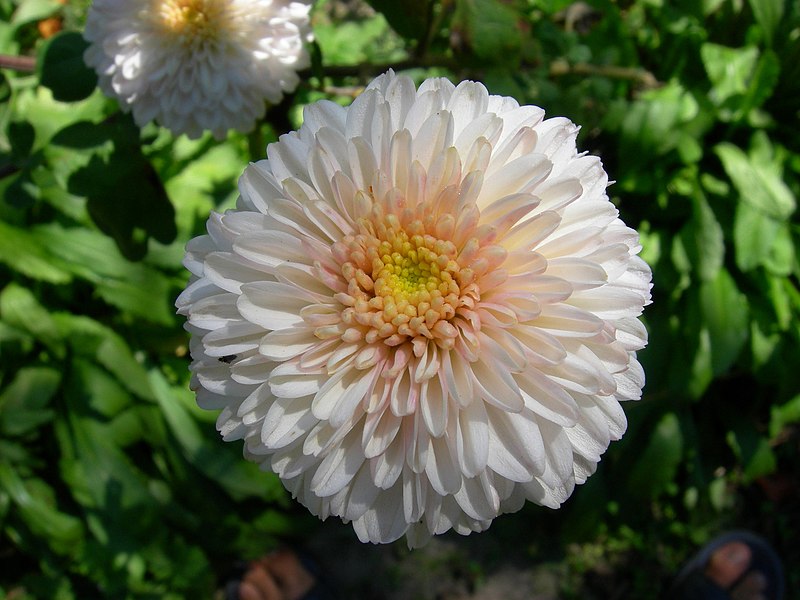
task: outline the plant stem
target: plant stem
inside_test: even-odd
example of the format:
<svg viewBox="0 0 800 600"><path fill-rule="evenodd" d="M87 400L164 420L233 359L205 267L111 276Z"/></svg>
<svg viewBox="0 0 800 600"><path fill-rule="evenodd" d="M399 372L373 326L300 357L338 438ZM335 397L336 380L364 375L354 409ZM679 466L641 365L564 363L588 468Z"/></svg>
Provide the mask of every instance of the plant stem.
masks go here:
<svg viewBox="0 0 800 600"><path fill-rule="evenodd" d="M35 57L6 55L0 54L0 68L5 68L25 72L33 72L36 67L36 61Z"/></svg>

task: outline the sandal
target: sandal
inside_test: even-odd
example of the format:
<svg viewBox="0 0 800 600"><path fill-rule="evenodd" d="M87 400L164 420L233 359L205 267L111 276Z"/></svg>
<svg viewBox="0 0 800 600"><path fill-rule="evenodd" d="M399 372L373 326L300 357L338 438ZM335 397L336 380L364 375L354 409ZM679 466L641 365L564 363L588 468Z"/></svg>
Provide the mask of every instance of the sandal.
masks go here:
<svg viewBox="0 0 800 600"><path fill-rule="evenodd" d="M760 572L767 582L762 595L769 600L782 600L784 592L784 580L781 562L774 550L763 538L746 531L733 531L717 537L706 545L681 569L667 597L671 600L730 600L730 590L734 589L749 573ZM723 546L732 542L741 542L748 546L752 554L747 568L737 580L725 590L705 575L705 570L712 555Z"/></svg>
<svg viewBox="0 0 800 600"><path fill-rule="evenodd" d="M314 580L314 584L312 588L302 596L300 600L335 600L336 596L331 592L330 587L326 584L321 570L316 561L305 552L292 549L291 551L297 558L301 564ZM251 567L250 563L242 561L234 565L231 573L227 579L224 588L224 600L239 600L239 588L245 575Z"/></svg>

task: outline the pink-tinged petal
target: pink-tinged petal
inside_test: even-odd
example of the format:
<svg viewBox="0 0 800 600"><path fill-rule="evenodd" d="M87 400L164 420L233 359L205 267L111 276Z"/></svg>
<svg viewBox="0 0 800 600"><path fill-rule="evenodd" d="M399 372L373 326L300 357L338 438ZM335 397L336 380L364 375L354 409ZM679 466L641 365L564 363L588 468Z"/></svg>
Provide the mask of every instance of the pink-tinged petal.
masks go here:
<svg viewBox="0 0 800 600"><path fill-rule="evenodd" d="M321 497L329 496L336 493L349 483L361 467L365 460L360 444L355 438L355 432L353 432L337 447L330 452L322 461L314 474L311 483L311 491Z"/></svg>
<svg viewBox="0 0 800 600"><path fill-rule="evenodd" d="M380 495L381 490L372 484L372 479L368 465L364 463L360 468L358 472L349 485L341 490L331 498L331 512L347 520L355 520L361 517L374 505L376 500Z"/></svg>
<svg viewBox="0 0 800 600"><path fill-rule="evenodd" d="M541 314L534 322L536 327L560 338L567 337L592 337L602 330L604 321L592 313L567 304L543 306Z"/></svg>
<svg viewBox="0 0 800 600"><path fill-rule="evenodd" d="M223 290L238 294L243 284L263 281L270 278L266 271L233 253L225 252L214 252L205 258L204 274L207 280Z"/></svg>
<svg viewBox="0 0 800 600"><path fill-rule="evenodd" d="M527 372L516 375L516 379L525 401L525 408L547 420L565 428L570 428L574 426L579 417L579 408L572 394L543 374L534 369Z"/></svg>
<svg viewBox="0 0 800 600"><path fill-rule="evenodd" d="M259 353L265 357L274 361L284 361L295 357L306 352L319 344L319 340L313 336L313 330L301 327L299 328L285 329L271 332L262 338L259 348Z"/></svg>
<svg viewBox="0 0 800 600"><path fill-rule="evenodd" d="M489 429L489 450L487 466L500 476L515 482L526 482L545 471L545 452L541 434L534 418L517 418L504 411L489 408L487 412Z"/></svg>
<svg viewBox="0 0 800 600"><path fill-rule="evenodd" d="M537 154L528 154L518 158L500 168L490 177L486 178L477 203L480 208L484 208L494 199L517 193L532 193L540 182L546 178L552 168L552 164L545 156Z"/></svg>
<svg viewBox="0 0 800 600"><path fill-rule="evenodd" d="M387 448L385 452L381 453L377 457L370 459L370 467L374 484L378 487L385 490L389 489L394 485L401 473L405 465L404 454L405 456L405 449L402 437L397 437Z"/></svg>
<svg viewBox="0 0 800 600"><path fill-rule="evenodd" d="M284 398L301 398L316 394L325 380L329 379L325 374L313 372L309 373L302 370L296 362L283 362L273 369L270 375L269 384L272 391L276 396Z"/></svg>
<svg viewBox="0 0 800 600"><path fill-rule="evenodd" d="M419 475L408 469L404 469L402 481L404 516L406 523L412 523L420 520L425 506L427 487L427 482L423 482Z"/></svg>
<svg viewBox="0 0 800 600"><path fill-rule="evenodd" d="M266 332L261 327L245 321L240 321L227 324L204 335L202 341L206 352L209 356L220 357L227 357L255 349L259 346L260 340Z"/></svg>
<svg viewBox="0 0 800 600"><path fill-rule="evenodd" d="M465 477L474 477L484 469L488 461L489 441L489 435L486 410L482 402L475 400L463 409L460 413L457 421L456 442L457 455L460 468Z"/></svg>
<svg viewBox="0 0 800 600"><path fill-rule="evenodd" d="M420 387L420 408L426 426L431 436L438 439L444 432L446 427L448 416L448 395L443 389L439 378L432 378L424 381Z"/></svg>
<svg viewBox="0 0 800 600"><path fill-rule="evenodd" d="M383 410L367 414L362 435L362 447L367 458L373 458L385 452L388 447L394 440L400 428L402 418L395 416L390 410Z"/></svg>
<svg viewBox="0 0 800 600"><path fill-rule="evenodd" d="M298 237L287 232L276 230L267 230L250 233L241 237L234 243L234 249L236 253L254 263L273 269L285 261L301 263L308 261L308 255Z"/></svg>
<svg viewBox="0 0 800 600"><path fill-rule="evenodd" d="M455 457L448 441L443 437L429 439L431 446L428 453L428 459L425 472L434 491L441 495L455 494L462 486L462 477Z"/></svg>
<svg viewBox="0 0 800 600"><path fill-rule="evenodd" d="M187 321L192 325L201 329L210 330L216 329L238 320L241 318L236 307L236 303L237 295L229 293L211 295L194 301L192 310Z"/></svg>
<svg viewBox="0 0 800 600"><path fill-rule="evenodd" d="M317 424L317 420L309 412L305 401L296 399L276 397L270 406L261 426L261 440L266 447L273 450L285 447L303 437Z"/></svg>
<svg viewBox="0 0 800 600"><path fill-rule="evenodd" d="M383 494L383 501L374 505L360 518L352 522L354 529L360 541L375 543L388 543L396 540L402 536L408 528L408 524L404 518L401 486L395 486Z"/></svg>
<svg viewBox="0 0 800 600"><path fill-rule="evenodd" d="M237 305L243 317L249 321L266 329L275 330L301 325L303 321L299 314L301 310L315 299L303 294L297 287L284 283L268 281L259 281L242 286L242 294L239 298Z"/></svg>

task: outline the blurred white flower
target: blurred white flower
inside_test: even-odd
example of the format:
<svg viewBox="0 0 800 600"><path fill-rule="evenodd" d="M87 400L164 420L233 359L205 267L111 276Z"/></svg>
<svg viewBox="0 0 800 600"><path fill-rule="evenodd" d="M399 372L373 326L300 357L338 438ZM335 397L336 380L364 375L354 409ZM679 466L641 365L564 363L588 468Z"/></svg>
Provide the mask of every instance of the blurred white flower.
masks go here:
<svg viewBox="0 0 800 600"><path fill-rule="evenodd" d="M544 119L543 109L489 94L480 83L428 79L416 90L411 80L390 72L374 80L348 109L325 100L306 107L303 126L268 147L268 159L249 166L241 179L238 209L209 218L208 234L189 242L185 263L194 276L176 303L192 335L193 383L201 408L222 410L216 423L225 440L243 439L245 456L276 472L290 491L316 515L351 520L360 540L387 543L406 534L412 547L452 528L463 534L486 529L498 514L518 510L526 499L555 509L592 473L610 441L622 436L627 422L619 401L639 399L645 377L634 353L645 346L647 333L637 318L650 300L651 270L638 256L638 234L623 224L605 191L609 181L598 158L576 153L577 126L565 118Z"/></svg>
<svg viewBox="0 0 800 600"><path fill-rule="evenodd" d="M304 46L311 38L308 14L312 0L94 0L89 11L84 36L90 45L84 55L85 62L98 72L100 88L109 96L118 99L124 110L131 110L139 127L154 119L177 134L185 133L190 137L198 137L205 130L211 130L217 139L223 138L229 128L247 133L265 113L265 102L278 103L284 92L293 92L299 81L296 71L309 66L309 56Z"/></svg>

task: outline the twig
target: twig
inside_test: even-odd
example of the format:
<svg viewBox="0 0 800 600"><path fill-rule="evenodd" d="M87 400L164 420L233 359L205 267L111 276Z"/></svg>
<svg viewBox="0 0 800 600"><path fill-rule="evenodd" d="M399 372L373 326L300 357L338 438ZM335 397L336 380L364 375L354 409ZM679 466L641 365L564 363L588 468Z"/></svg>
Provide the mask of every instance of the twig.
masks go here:
<svg viewBox="0 0 800 600"><path fill-rule="evenodd" d="M36 61L35 57L6 55L0 54L0 68L5 68L25 72L33 72L36 67Z"/></svg>
<svg viewBox="0 0 800 600"><path fill-rule="evenodd" d="M549 70L549 77L557 77L569 75L576 75L599 76L615 79L630 80L639 83L642 87L649 88L655 88L661 85L655 76L647 70L629 67L623 67L611 65L596 65L585 63L580 63L570 64L566 61L562 60L557 60L552 63Z"/></svg>

